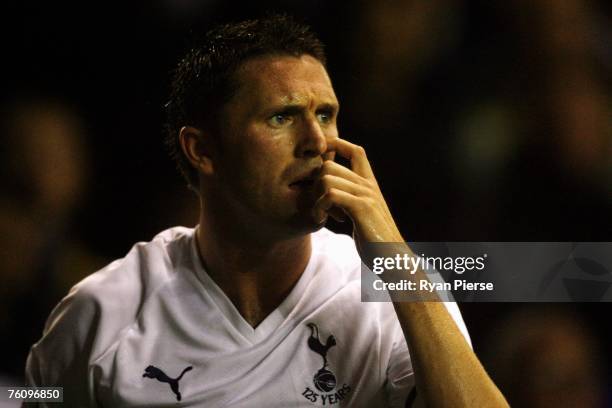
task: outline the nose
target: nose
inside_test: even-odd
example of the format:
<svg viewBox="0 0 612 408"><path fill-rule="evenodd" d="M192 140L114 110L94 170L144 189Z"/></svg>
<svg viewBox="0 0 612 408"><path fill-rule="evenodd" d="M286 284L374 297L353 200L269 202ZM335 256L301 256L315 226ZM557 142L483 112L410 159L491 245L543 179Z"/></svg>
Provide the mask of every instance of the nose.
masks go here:
<svg viewBox="0 0 612 408"><path fill-rule="evenodd" d="M303 127L297 147L297 155L301 157L314 157L323 155L327 150L327 143L330 136L326 135L325 131L316 119L304 121Z"/></svg>

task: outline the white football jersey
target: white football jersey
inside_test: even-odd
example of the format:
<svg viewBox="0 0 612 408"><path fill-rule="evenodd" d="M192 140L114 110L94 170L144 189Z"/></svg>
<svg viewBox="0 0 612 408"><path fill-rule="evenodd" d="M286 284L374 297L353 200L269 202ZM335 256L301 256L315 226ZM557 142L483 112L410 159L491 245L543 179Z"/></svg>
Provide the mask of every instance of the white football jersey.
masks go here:
<svg viewBox="0 0 612 408"><path fill-rule="evenodd" d="M136 244L127 255L88 277L75 286L50 315L41 340L33 346L28 358L26 374L29 385L64 386L64 402L68 406L225 407L402 407L414 384L413 371L406 343L392 304L388 302L360 302L361 262L351 238L323 229L311 235L313 251L307 267L287 298L254 329L245 321L228 298L203 269L197 253L194 229L175 227L162 232L150 242ZM467 332L456 305L448 302L447 307L467 339Z"/></svg>

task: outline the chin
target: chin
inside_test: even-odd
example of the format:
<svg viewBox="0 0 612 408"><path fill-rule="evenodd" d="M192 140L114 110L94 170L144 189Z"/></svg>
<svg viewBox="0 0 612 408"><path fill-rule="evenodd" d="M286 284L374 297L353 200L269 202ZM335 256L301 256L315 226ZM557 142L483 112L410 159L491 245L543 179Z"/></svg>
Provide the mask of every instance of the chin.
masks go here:
<svg viewBox="0 0 612 408"><path fill-rule="evenodd" d="M323 228L327 224L327 216L322 222L318 223L315 222L310 214L306 217L297 217L292 220L290 229L291 228L295 235L306 235L317 231Z"/></svg>

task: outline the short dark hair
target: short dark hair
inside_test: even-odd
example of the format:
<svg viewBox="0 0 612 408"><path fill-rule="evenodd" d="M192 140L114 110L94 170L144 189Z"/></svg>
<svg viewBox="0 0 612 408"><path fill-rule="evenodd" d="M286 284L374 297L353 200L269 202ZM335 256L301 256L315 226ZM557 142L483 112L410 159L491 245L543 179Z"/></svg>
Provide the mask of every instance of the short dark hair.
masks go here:
<svg viewBox="0 0 612 408"><path fill-rule="evenodd" d="M257 57L271 55L288 55L292 56L311 55L324 65L326 61L322 43L308 26L297 22L287 15L271 15L263 18L221 25L209 30L187 53L175 69L172 80L169 100L166 105L167 119L165 141L171 155L186 180L189 187L197 191L198 179L197 171L190 165L183 153L178 140L181 127L188 125L213 131L217 130L216 120L221 109L231 98L236 90L233 75L246 61Z"/></svg>

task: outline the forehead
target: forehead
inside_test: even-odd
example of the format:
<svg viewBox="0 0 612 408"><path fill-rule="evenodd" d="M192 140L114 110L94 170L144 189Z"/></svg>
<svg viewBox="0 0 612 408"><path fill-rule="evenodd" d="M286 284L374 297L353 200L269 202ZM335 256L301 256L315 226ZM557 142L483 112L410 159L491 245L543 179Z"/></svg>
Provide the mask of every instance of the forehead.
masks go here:
<svg viewBox="0 0 612 408"><path fill-rule="evenodd" d="M245 98L258 105L277 104L305 104L318 103L338 104L337 100L329 77L323 65L314 57L307 55L298 57L288 56L268 56L255 58L246 62L236 72L236 78L238 85L237 96L244 101Z"/></svg>

